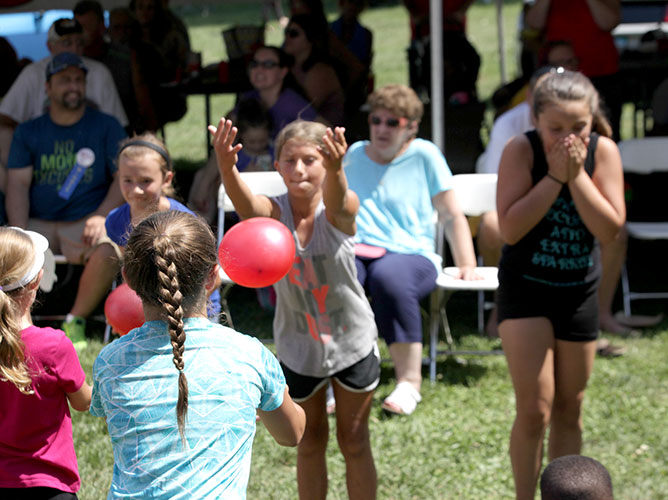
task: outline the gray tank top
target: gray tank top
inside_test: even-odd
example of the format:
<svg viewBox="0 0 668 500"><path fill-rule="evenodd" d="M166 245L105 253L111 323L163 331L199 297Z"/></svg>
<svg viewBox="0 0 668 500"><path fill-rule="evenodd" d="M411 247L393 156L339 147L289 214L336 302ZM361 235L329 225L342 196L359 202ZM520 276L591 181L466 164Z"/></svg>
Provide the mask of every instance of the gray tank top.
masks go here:
<svg viewBox="0 0 668 500"><path fill-rule="evenodd" d="M284 278L274 285L277 299L273 328L278 358L295 373L315 377L327 377L356 363L371 353L377 338L377 331L372 310L362 287L357 280L354 249L354 237L340 231L328 222L322 200L316 210L312 237L305 247L301 247L295 229L287 194L273 198L281 210L280 220L292 231L296 246L296 256L292 268Z"/></svg>

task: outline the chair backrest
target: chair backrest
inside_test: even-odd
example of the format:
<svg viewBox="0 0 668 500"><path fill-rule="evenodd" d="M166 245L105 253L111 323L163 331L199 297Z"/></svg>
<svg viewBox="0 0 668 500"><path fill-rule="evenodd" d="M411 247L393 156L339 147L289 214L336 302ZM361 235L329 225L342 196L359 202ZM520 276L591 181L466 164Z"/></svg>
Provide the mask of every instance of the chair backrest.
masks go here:
<svg viewBox="0 0 668 500"><path fill-rule="evenodd" d="M453 176L452 181L453 188L459 204L466 216L478 216L486 212L492 211L496 211L496 196L497 174L491 173L472 173L470 174L458 174Z"/></svg>
<svg viewBox="0 0 668 500"><path fill-rule="evenodd" d="M620 152L624 171L631 173L647 174L655 172L668 171L668 137L645 137L647 138L632 139L621 141L618 145Z"/></svg>
<svg viewBox="0 0 668 500"><path fill-rule="evenodd" d="M287 192L287 188L280 174L276 171L270 171L268 172L241 172L241 177L248 186L252 193L270 196L277 196ZM221 241L224 233L224 218L225 212L230 212L234 211L234 206L225 191L224 185L221 183L218 193L218 241Z"/></svg>

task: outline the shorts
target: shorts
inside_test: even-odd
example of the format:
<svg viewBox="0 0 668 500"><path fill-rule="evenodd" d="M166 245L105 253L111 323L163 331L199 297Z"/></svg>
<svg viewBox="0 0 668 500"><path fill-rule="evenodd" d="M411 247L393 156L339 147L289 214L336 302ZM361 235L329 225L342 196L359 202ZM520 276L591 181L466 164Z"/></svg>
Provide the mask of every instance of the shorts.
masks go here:
<svg viewBox="0 0 668 500"><path fill-rule="evenodd" d="M302 402L309 399L332 379L336 379L339 384L350 392L363 393L374 390L378 385L380 378L380 357L376 344L369 355L356 363L328 377L313 377L299 374L289 369L282 361L281 366L283 370L289 390L290 395L295 402Z"/></svg>
<svg viewBox="0 0 668 500"><path fill-rule="evenodd" d="M16 500L77 500L78 498L76 494L62 491L48 487L29 487L27 488L0 488L0 498Z"/></svg>
<svg viewBox="0 0 668 500"><path fill-rule="evenodd" d="M111 245L118 258L122 258L122 254L119 247L105 234L93 246L87 246L82 243L81 239L87 218L83 218L76 221L54 221L29 218L27 229L40 233L48 239L50 248L55 255L61 254L65 256L67 262L74 264L85 264L97 247L106 243Z"/></svg>
<svg viewBox="0 0 668 500"><path fill-rule="evenodd" d="M599 330L598 305L598 281L581 285L561 287L557 287L524 279L505 279L501 278L497 293L498 324L507 319L515 319L535 317L545 317L552 323L555 338L560 340L582 342L595 340L598 336Z"/></svg>

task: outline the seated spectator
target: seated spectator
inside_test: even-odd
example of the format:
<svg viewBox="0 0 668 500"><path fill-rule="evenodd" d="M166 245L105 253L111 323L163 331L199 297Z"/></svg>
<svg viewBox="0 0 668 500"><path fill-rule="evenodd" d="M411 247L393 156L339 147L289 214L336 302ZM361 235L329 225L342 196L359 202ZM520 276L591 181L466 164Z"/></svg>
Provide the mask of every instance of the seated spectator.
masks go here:
<svg viewBox="0 0 668 500"><path fill-rule="evenodd" d="M157 57L153 64L160 83L170 83L180 81L185 75L190 47L189 39L183 23L166 8L163 0L131 0L129 7L139 23L141 31L141 40L145 43L150 44L157 52ZM187 96L174 87L163 86L155 97L153 103L156 111L159 115L157 118L160 125L167 122L176 121L183 117L187 110Z"/></svg>
<svg viewBox="0 0 668 500"><path fill-rule="evenodd" d="M297 82L304 90L307 97L318 114L332 126L343 125L345 120L344 107L345 103L344 92L336 72L330 61L327 30L318 29L317 19L309 14L293 15L285 30L285 37L283 49L290 55L294 57L294 62L291 68L291 72Z"/></svg>
<svg viewBox="0 0 668 500"><path fill-rule="evenodd" d="M64 254L69 262L83 264L98 245L106 240L105 216L122 201L114 160L119 142L125 137L125 132L116 119L86 105L85 93L88 68L77 54L65 52L55 55L45 68L46 92L50 105L48 113L19 125L14 135L8 160L8 187L6 205L9 224L38 232L46 236L54 253Z"/></svg>
<svg viewBox="0 0 668 500"><path fill-rule="evenodd" d="M433 215L436 210L445 225L446 235L461 279L470 280L479 278L475 272L476 262L469 225L451 188L451 172L440 150L431 142L415 138L423 112L423 104L413 89L402 85L388 85L373 92L368 99L369 113L370 141L360 141L350 147L343 161L349 187L359 196L360 208L356 218L358 251L356 261L358 279L370 296L378 331L388 344L397 379L397 386L381 405L386 411L406 415L412 413L421 399L422 338L423 334L419 302L435 288L435 282L442 265L441 256L436 253Z"/></svg>
<svg viewBox="0 0 668 500"><path fill-rule="evenodd" d="M84 55L103 63L111 72L129 122L129 131L157 130L161 124L158 122L152 96L159 92L159 82L160 69L154 62L159 60L159 54L149 45L141 42L139 26L127 9L116 9L109 14L111 28L112 24L116 29L107 31L104 21L104 12L100 3L95 0L82 0L76 4L73 10L74 17L82 25L84 42ZM127 34L124 30L126 26L130 29Z"/></svg>
<svg viewBox="0 0 668 500"><path fill-rule="evenodd" d="M17 125L42 115L48 111L48 102L45 90L45 71L53 56L65 52L72 52L81 56L83 49L82 26L74 20L62 18L54 22L48 31L47 44L51 55L26 66L12 85L0 104L0 191L4 191L5 185L4 178L13 132ZM83 64L87 67L85 97L102 112L114 116L122 126L126 126L128 121L111 74L104 65L94 60L83 57Z"/></svg>
<svg viewBox="0 0 668 500"><path fill-rule="evenodd" d="M160 54L153 45L142 40L139 24L128 8L116 8L109 12L109 27L106 33L109 39L108 56L103 60L112 71L130 122L129 128L136 133L158 130L167 122L171 113L171 106L161 106L169 97L170 91L162 88L161 84L164 78ZM177 100L182 109L185 104Z"/></svg>
<svg viewBox="0 0 668 500"><path fill-rule="evenodd" d="M609 473L605 466L593 458L580 455L566 455L552 460L543 471L540 481L541 500L614 500L613 484Z"/></svg>
<svg viewBox="0 0 668 500"><path fill-rule="evenodd" d="M174 81L180 80L186 70L188 53L190 49L190 42L184 27L175 21L176 16L165 8L163 0L131 0L129 7L136 17L141 27L143 40L152 43L159 51L169 80Z"/></svg>
<svg viewBox="0 0 668 500"><path fill-rule="evenodd" d="M19 60L16 52L14 48L5 37L0 37L0 64L3 69L2 73L0 76L0 97L5 95L22 69L32 61L25 59Z"/></svg>
<svg viewBox="0 0 668 500"><path fill-rule="evenodd" d="M373 37L372 32L360 24L358 18L366 6L367 0L339 0L340 17L330 24L330 30L340 42L363 66L363 71L356 77L355 81L349 81L345 84L346 96L346 110L347 122L366 100L369 87L369 79L371 72Z"/></svg>
<svg viewBox="0 0 668 500"><path fill-rule="evenodd" d="M253 90L241 95L240 102L254 100L260 103L263 108L269 112L272 122L271 140L274 140L279 130L287 124L299 118L310 121L314 120L318 117L312 106L299 94L287 85L287 81L292 79L289 70L292 60L283 50L272 46L266 46L258 49L255 53L249 65L249 77ZM220 182L215 155L211 155L206 166L197 172L192 183L189 198L189 205L210 223L214 221L216 214L216 206L217 192ZM227 114L237 120L238 107Z"/></svg>
<svg viewBox="0 0 668 500"><path fill-rule="evenodd" d="M273 150L271 137L272 125L271 116L254 100L241 101L237 108L236 119L238 131L237 136L237 142L242 143L244 148L238 153L237 167L239 171L273 171Z"/></svg>

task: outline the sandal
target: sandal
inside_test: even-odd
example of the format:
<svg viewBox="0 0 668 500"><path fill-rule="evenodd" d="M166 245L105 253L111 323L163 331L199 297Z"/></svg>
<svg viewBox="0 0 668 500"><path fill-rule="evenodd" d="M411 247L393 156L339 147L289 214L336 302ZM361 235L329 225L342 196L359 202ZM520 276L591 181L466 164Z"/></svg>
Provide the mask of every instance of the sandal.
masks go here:
<svg viewBox="0 0 668 500"><path fill-rule="evenodd" d="M626 353L628 347L618 345L616 346L606 339L599 339L597 342L597 347L596 351L598 356L612 358L621 356Z"/></svg>
<svg viewBox="0 0 668 500"><path fill-rule="evenodd" d="M421 395L409 382L400 382L389 396L385 399L381 405L382 409L388 412L399 415L410 415L416 409L417 405L421 400Z"/></svg>

